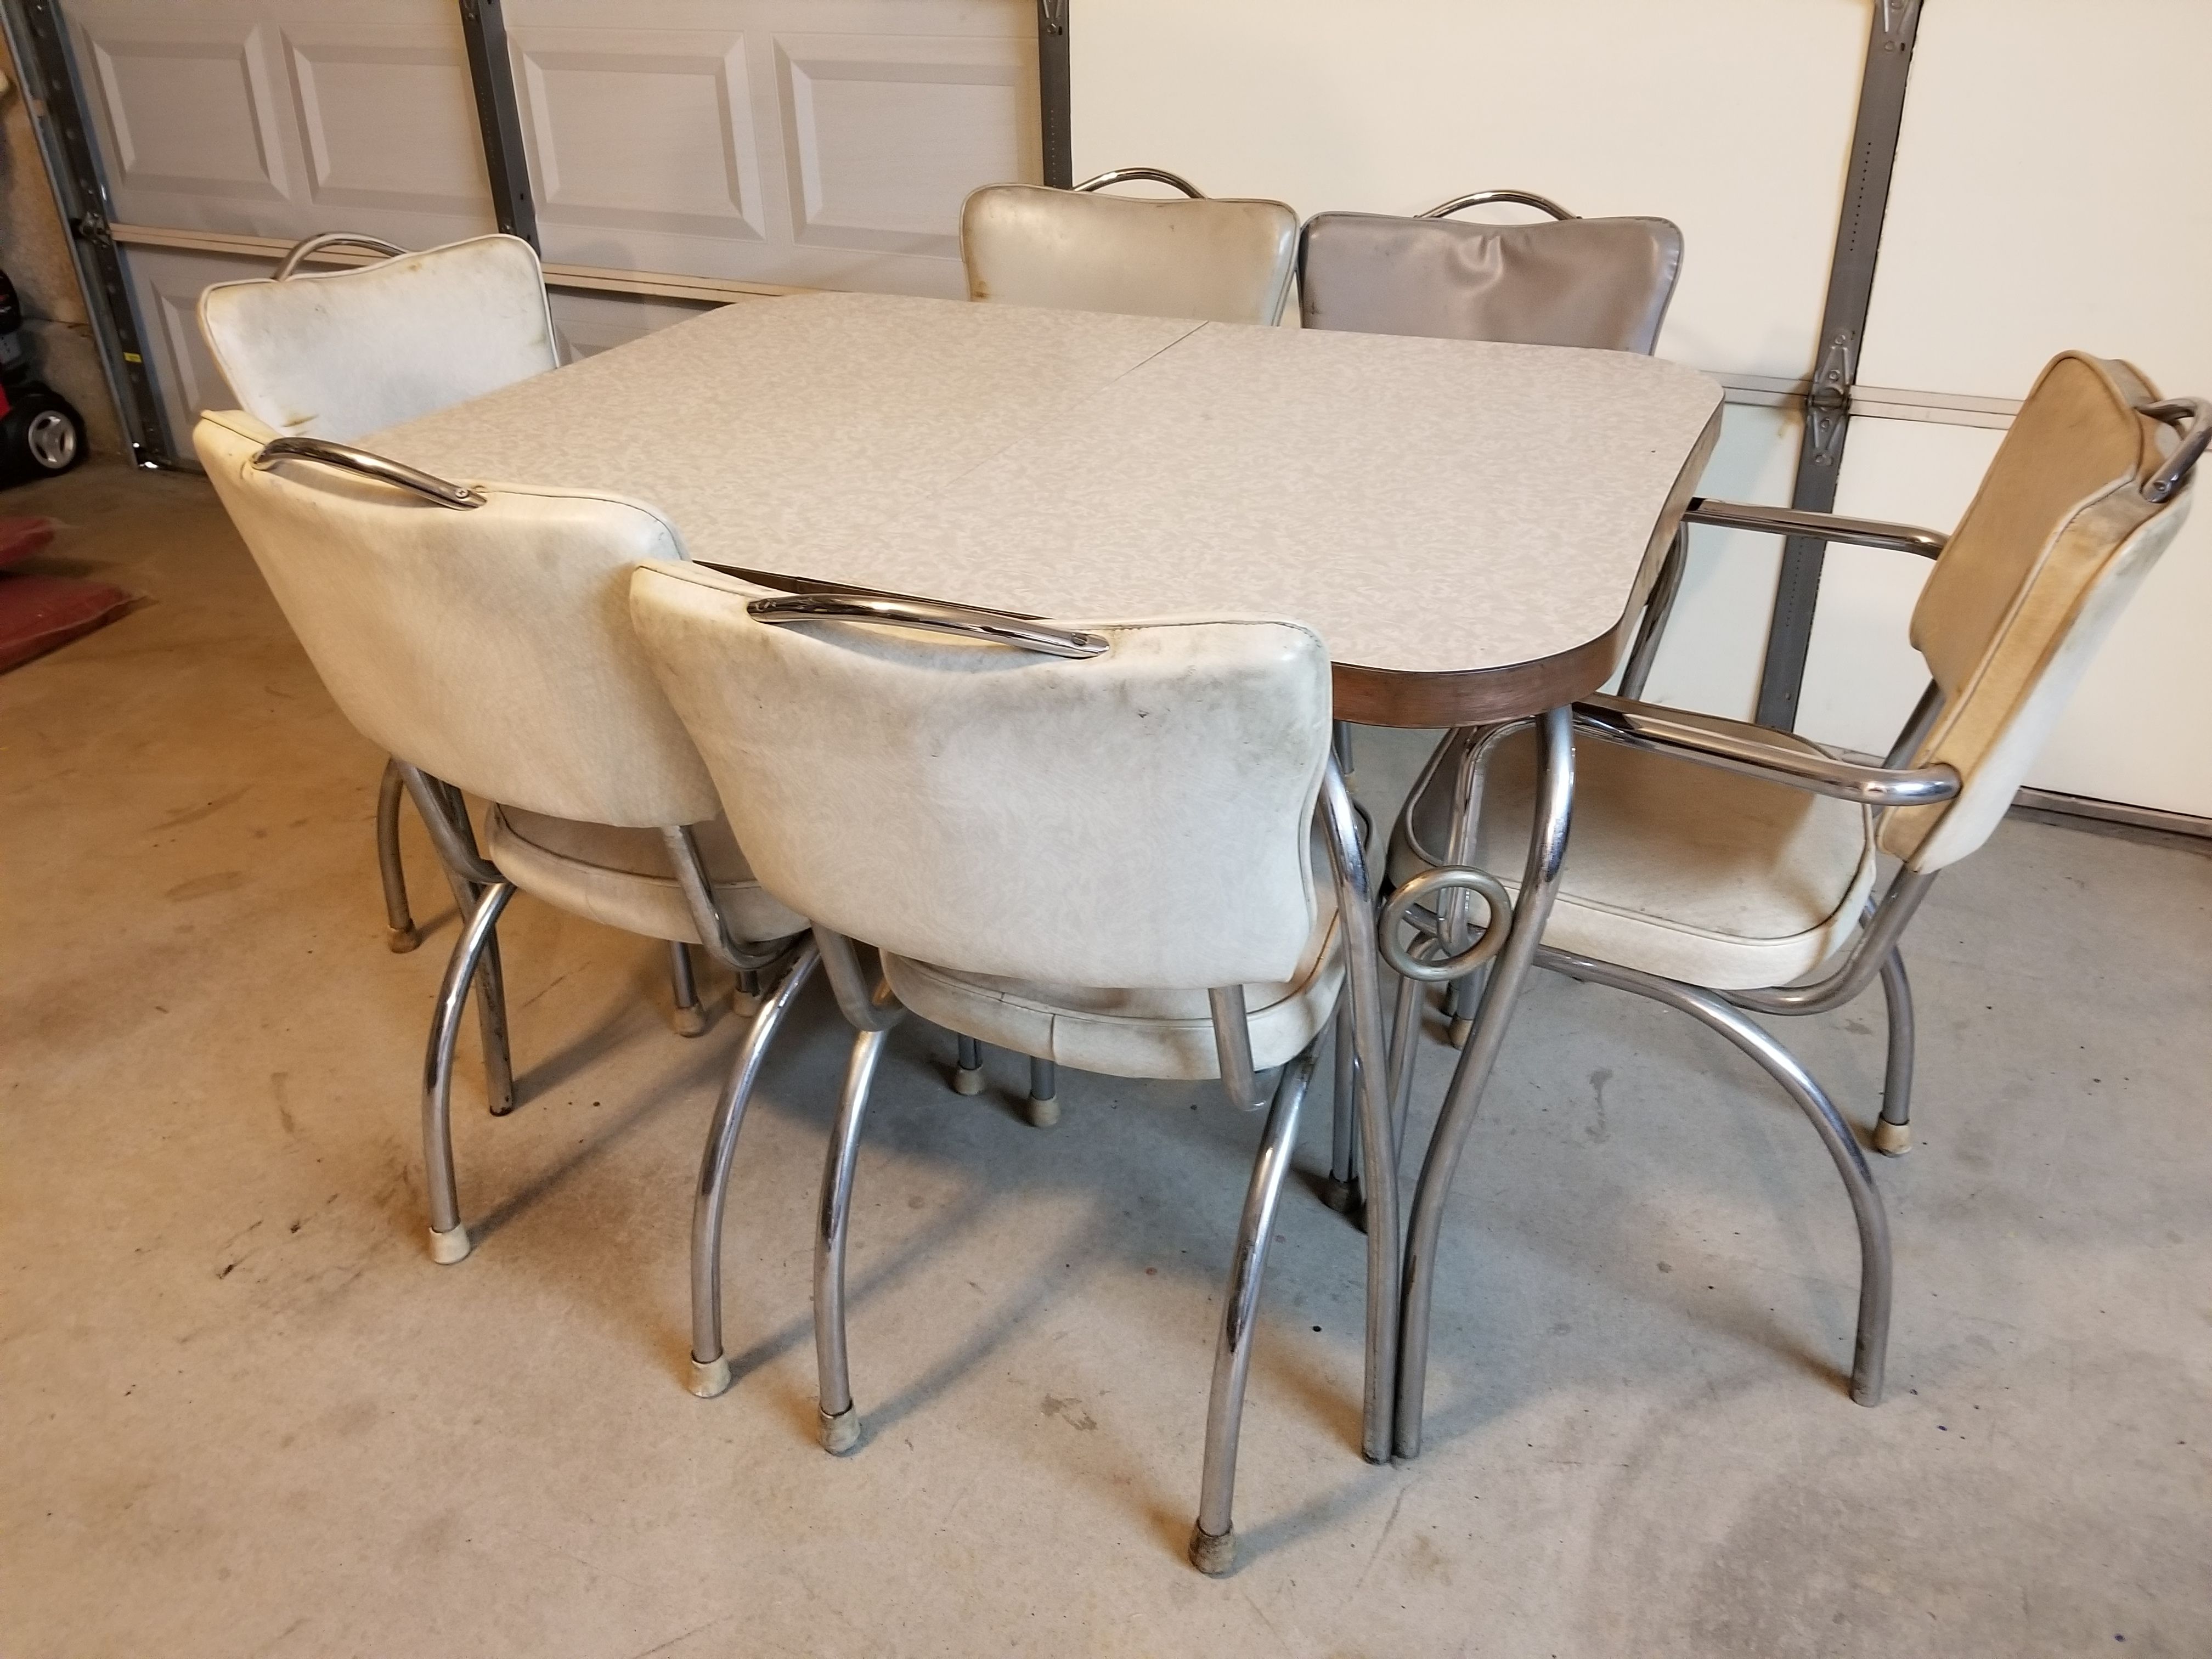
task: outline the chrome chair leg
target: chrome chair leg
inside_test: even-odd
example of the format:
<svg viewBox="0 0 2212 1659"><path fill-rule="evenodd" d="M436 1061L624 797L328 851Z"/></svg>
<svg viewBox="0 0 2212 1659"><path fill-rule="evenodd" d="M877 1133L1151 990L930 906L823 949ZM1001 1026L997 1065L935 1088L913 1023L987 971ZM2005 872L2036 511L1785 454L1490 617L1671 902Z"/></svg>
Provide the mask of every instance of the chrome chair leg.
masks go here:
<svg viewBox="0 0 2212 1659"><path fill-rule="evenodd" d="M688 945L679 940L668 941L672 1003L672 1027L678 1036L695 1038L707 1030L707 1017L700 1000Z"/></svg>
<svg viewBox="0 0 2212 1659"><path fill-rule="evenodd" d="M1686 562L1687 526L1680 525L1644 608L1644 615L1622 672L1618 695L1627 700L1642 700L1660 645L1662 637L1680 592Z"/></svg>
<svg viewBox="0 0 2212 1659"><path fill-rule="evenodd" d="M1417 981L1401 977L1395 1007L1389 1062L1389 1094L1395 1144L1403 1150L1422 1029L1425 986Z"/></svg>
<svg viewBox="0 0 2212 1659"><path fill-rule="evenodd" d="M815 1255L814 1310L818 1378L819 1439L824 1449L837 1455L853 1450L859 1443L861 1424L850 1389L845 1316L845 1266L849 1232L852 1188L869 1088L884 1044L888 1029L861 1031L856 1036L836 1125L829 1145L820 1200Z"/></svg>
<svg viewBox="0 0 2212 1659"><path fill-rule="evenodd" d="M1054 1126L1060 1120L1060 1108L1057 1097L1057 1073L1055 1063L1050 1060L1032 1057L1030 1063L1030 1081L1024 1113L1032 1127L1044 1127Z"/></svg>
<svg viewBox="0 0 2212 1659"><path fill-rule="evenodd" d="M444 1265L459 1262L470 1253L471 1241L460 1218L451 1140L451 1085L454 1052L462 1006L492 940L499 916L516 890L503 881L487 885L471 912L452 957L438 998L425 1061L422 1113L433 1259Z"/></svg>
<svg viewBox="0 0 2212 1659"><path fill-rule="evenodd" d="M1340 994L1334 1021L1334 1073L1330 1171L1320 1194L1328 1207L1341 1214L1352 1215L1358 1208L1358 1182L1354 1162L1357 1127L1357 1059L1352 1029L1352 1012L1348 987Z"/></svg>
<svg viewBox="0 0 2212 1659"><path fill-rule="evenodd" d="M1310 1046L1285 1067L1279 1080L1249 1182L1231 1269L1212 1381L1199 1510L1188 1550L1193 1566L1210 1576L1224 1576L1233 1568L1236 1549L1232 1509L1241 1419L1263 1275L1280 1189L1291 1160L1298 1115L1314 1070L1315 1049Z"/></svg>
<svg viewBox="0 0 2212 1659"><path fill-rule="evenodd" d="M477 969L476 988L481 1045L483 1049L488 1100L491 1115L501 1117L513 1112L517 1103L512 1069L511 1049L504 994L503 969L495 933L486 945ZM478 854L461 792L439 780L426 780L434 810L442 810L462 848L472 858ZM483 886L449 866L445 872L461 915L467 917L477 905ZM423 810L424 799L416 796L417 811Z"/></svg>
<svg viewBox="0 0 2212 1659"><path fill-rule="evenodd" d="M1881 1402L1892 1301L1893 1260L1885 1209L1855 1136L1824 1091L1797 1059L1765 1030L1717 994L1546 947L1537 953L1540 964L1573 977L1638 994L1689 1014L1722 1036L1764 1067L1812 1121L1826 1147L1850 1198L1860 1238L1861 1282L1850 1392L1856 1402L1870 1407Z"/></svg>
<svg viewBox="0 0 2212 1659"><path fill-rule="evenodd" d="M976 1038L957 1033L957 1063L951 1084L954 1091L963 1096L972 1097L981 1094L984 1085L981 1045Z"/></svg>
<svg viewBox="0 0 2212 1659"><path fill-rule="evenodd" d="M376 826L378 860L387 921L387 946L393 953L410 953L421 941L412 918L406 889L399 832L399 805L406 787L398 761L388 759L380 785Z"/></svg>
<svg viewBox="0 0 2212 1659"><path fill-rule="evenodd" d="M702 1398L717 1397L732 1385L732 1372L723 1346L720 1271L726 1194L737 1143L746 1107L769 1047L790 1007L807 983L820 959L817 945L810 939L804 944L781 981L762 1006L737 1054L709 1129L696 1186L691 1237L691 1291L692 1328L690 1391Z"/></svg>
<svg viewBox="0 0 2212 1659"><path fill-rule="evenodd" d="M741 1018L752 1018L757 1015L763 1005L763 976L761 969L740 969L736 971L735 981L730 999L732 1012Z"/></svg>
<svg viewBox="0 0 2212 1659"><path fill-rule="evenodd" d="M1410 1460L1419 1454L1431 1311L1443 1212L1462 1153L1558 892L1571 823L1574 776L1571 710L1559 707L1541 718L1543 769L1522 884L1502 954L1493 960L1473 1033L1462 1051L1423 1163L1407 1232L1394 1438L1395 1455Z"/></svg>
<svg viewBox="0 0 2212 1659"><path fill-rule="evenodd" d="M1874 1131L1873 1144L1877 1152L1890 1157L1902 1157L1911 1146L1910 1113L1915 1055L1914 1009L1911 987L1900 951L1893 948L1883 962L1881 975L1887 1011L1887 1060L1881 1113Z"/></svg>

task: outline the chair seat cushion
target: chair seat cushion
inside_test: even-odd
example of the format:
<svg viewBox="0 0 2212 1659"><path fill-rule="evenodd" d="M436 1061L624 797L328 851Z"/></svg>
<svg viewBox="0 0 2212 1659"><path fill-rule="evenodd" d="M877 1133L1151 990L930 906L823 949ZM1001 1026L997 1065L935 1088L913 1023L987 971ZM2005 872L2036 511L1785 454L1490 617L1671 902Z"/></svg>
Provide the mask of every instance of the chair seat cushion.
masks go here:
<svg viewBox="0 0 2212 1659"><path fill-rule="evenodd" d="M969 974L884 952L884 969L901 1002L924 1019L985 1042L1087 1072L1164 1080L1209 1079L1220 1076L1207 989L1123 989L1085 988ZM1333 896L1326 886L1316 890L1320 915L1296 973L1290 981L1244 987L1255 1069L1261 1072L1285 1063L1303 1050L1334 1014L1343 970Z"/></svg>
<svg viewBox="0 0 2212 1659"><path fill-rule="evenodd" d="M1714 989L1748 989L1785 984L1808 973L1850 938L1875 877L1870 813L1855 804L1583 736L1576 743L1577 792L1562 884L1543 942L1559 949ZM1498 875L1517 896L1533 811L1538 748L1533 731L1507 739L1492 758L1474 862ZM1415 811L1415 832L1421 847L1441 854L1447 847L1451 768L1443 768ZM1423 864L1402 845L1393 850L1392 881L1407 880ZM1760 739L1814 746L1762 728Z"/></svg>
<svg viewBox="0 0 2212 1659"><path fill-rule="evenodd" d="M608 825L559 818L501 805L487 817L487 854L492 863L520 890L572 913L645 936L694 944L702 944L657 830ZM720 908L733 936L745 942L768 942L807 930L810 924L760 888L724 819L719 817L692 827Z"/></svg>

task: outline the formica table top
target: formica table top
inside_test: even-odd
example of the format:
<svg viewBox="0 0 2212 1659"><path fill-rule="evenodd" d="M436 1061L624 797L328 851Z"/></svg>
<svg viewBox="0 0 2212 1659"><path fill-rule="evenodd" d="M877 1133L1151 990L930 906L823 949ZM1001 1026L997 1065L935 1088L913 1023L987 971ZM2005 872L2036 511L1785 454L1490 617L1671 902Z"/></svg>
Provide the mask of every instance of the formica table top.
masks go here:
<svg viewBox="0 0 2212 1659"><path fill-rule="evenodd" d="M1330 644L1340 717L1380 724L1437 725L1527 714L1593 690L1608 677L1718 428L1721 387L1705 374L1658 360L1610 352L1250 326L829 292L732 305L501 392L363 439L363 446L449 478L594 489L647 501L674 522L694 558L1079 622L1211 613L1282 617L1306 623Z"/></svg>

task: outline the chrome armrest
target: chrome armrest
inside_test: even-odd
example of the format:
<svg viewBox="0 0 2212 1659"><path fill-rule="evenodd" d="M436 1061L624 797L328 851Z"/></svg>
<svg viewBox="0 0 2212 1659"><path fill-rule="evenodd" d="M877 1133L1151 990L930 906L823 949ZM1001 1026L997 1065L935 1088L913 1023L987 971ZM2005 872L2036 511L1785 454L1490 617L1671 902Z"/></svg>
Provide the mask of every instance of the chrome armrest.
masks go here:
<svg viewBox="0 0 2212 1659"><path fill-rule="evenodd" d="M484 506L486 498L477 490L436 477L398 461L350 446L323 439L301 436L283 436L271 441L255 454L252 464L257 470L267 470L285 458L309 461L352 472L410 490L443 507L462 511Z"/></svg>
<svg viewBox="0 0 2212 1659"><path fill-rule="evenodd" d="M1872 807L1924 805L1955 798L1961 786L1957 772L1947 763L1912 769L1868 765L1769 740L1760 729L1651 705L1599 696L1579 702L1573 707L1577 730L1602 740L1753 776Z"/></svg>
<svg viewBox="0 0 2212 1659"><path fill-rule="evenodd" d="M1101 635L1060 628L1016 615L934 601L909 599L858 591L841 592L831 590L752 600L746 607L748 615L761 623L780 625L808 621L832 620L906 627L977 638L1038 653L1072 659L1088 659L1106 653L1110 642Z"/></svg>
<svg viewBox="0 0 2212 1659"><path fill-rule="evenodd" d="M1786 507L1742 504L1696 498L1690 501L1682 518L1684 522L1790 536L1806 536L1830 541L1917 554L1932 559L1941 555L1948 538L1924 528Z"/></svg>

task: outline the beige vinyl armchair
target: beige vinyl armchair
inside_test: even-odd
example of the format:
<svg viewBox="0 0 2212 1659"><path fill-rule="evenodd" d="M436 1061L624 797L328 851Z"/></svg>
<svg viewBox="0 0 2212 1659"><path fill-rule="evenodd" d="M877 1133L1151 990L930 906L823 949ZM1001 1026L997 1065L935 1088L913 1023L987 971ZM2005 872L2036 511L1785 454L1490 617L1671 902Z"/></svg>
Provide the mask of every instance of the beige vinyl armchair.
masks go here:
<svg viewBox="0 0 2212 1659"><path fill-rule="evenodd" d="M1621 699L1595 697L1575 709L1573 812L1557 793L1535 808L1534 734L1522 726L1463 731L1439 753L1408 801L1394 835L1386 953L1413 983L1456 977L1453 957L1478 930L1454 921L1461 891L1517 867L1504 884L1517 912L1534 893L1553 900L1534 962L1566 975L1636 993L1688 1013L1762 1066L1808 1116L1842 1176L1857 1218L1862 1267L1851 1396L1868 1407L1881 1400L1892 1291L1889 1232L1881 1199L1850 1127L1810 1073L1753 1016L1814 1014L1841 1006L1879 980L1890 1011L1887 1076L1874 1145L1893 1156L1909 1147L1913 1010L1899 943L1939 872L1977 850L1996 828L2097 648L2182 523L2190 501L2189 472L2212 433L2202 400L2165 401L2130 366L2071 352L2052 360L2024 403L1967 513L1948 539L1933 532L1782 509L1692 502L1691 520L1918 553L1935 559L1911 624L1932 679L1885 761L1860 764L1790 734ZM1455 1088L1444 1106L1411 1216L1397 1449L1418 1451L1429 1308L1444 1204L1477 1101Z"/></svg>
<svg viewBox="0 0 2212 1659"><path fill-rule="evenodd" d="M204 416L194 440L210 480L333 700L359 732L392 755L445 860L474 894L436 1003L420 1097L433 1257L453 1264L470 1254L450 1144L452 1078L460 1007L501 914L517 891L645 938L702 946L734 971L782 970L739 1048L702 1158L702 1187L726 1180L747 1096L770 1040L815 963L805 923L756 882L721 815L713 781L661 692L629 623L627 590L635 568L682 567L686 554L672 526L645 503L584 490L453 483L325 438L276 435L247 414ZM695 1355L694 1389L717 1393L730 1379L718 1349ZM495 1081L508 1078L503 1016L486 1027ZM480 853L461 792L488 802ZM720 1224L695 1194L695 1226Z"/></svg>
<svg viewBox="0 0 2212 1659"><path fill-rule="evenodd" d="M958 1034L1093 1072L1157 1079L1220 1079L1232 1103L1255 1112L1267 1103L1259 1074L1280 1067L1248 1187L1219 1327L1192 1562L1208 1574L1230 1570L1236 1452L1262 1273L1317 1043L1350 980L1356 1024L1378 1038L1368 905L1352 869L1360 856L1349 800L1330 760L1330 664L1322 641L1295 623L1234 618L1067 625L834 590L793 596L697 568L642 567L631 587L636 621L768 890L813 915L822 957L857 1036L824 1171L815 1280L821 1441L832 1452L854 1449L861 1432L848 1367L843 1290L856 1158L872 1078L889 1030L907 1010ZM1386 1389L1396 1310L1395 1220L1370 1240L1368 1377ZM1316 870L1316 811L1338 864L1337 894ZM879 950L884 976L869 987L853 941ZM1379 1419L1370 1417L1370 1455L1382 1455ZM1380 1111L1367 1109L1362 1128L1382 1133Z"/></svg>
<svg viewBox="0 0 2212 1659"><path fill-rule="evenodd" d="M528 242L510 235L486 235L415 253L364 234L331 233L302 240L283 258L271 277L214 284L203 292L198 310L203 337L242 408L276 434L349 441L559 367L560 350L537 253ZM386 765L379 793L377 843L390 949L411 951L418 942L406 890L398 826L404 782L397 764ZM307 261L336 249L359 249L386 257L362 267L330 270L305 270ZM451 870L457 899L465 912L474 896ZM496 945L486 956L486 978L497 984Z"/></svg>

